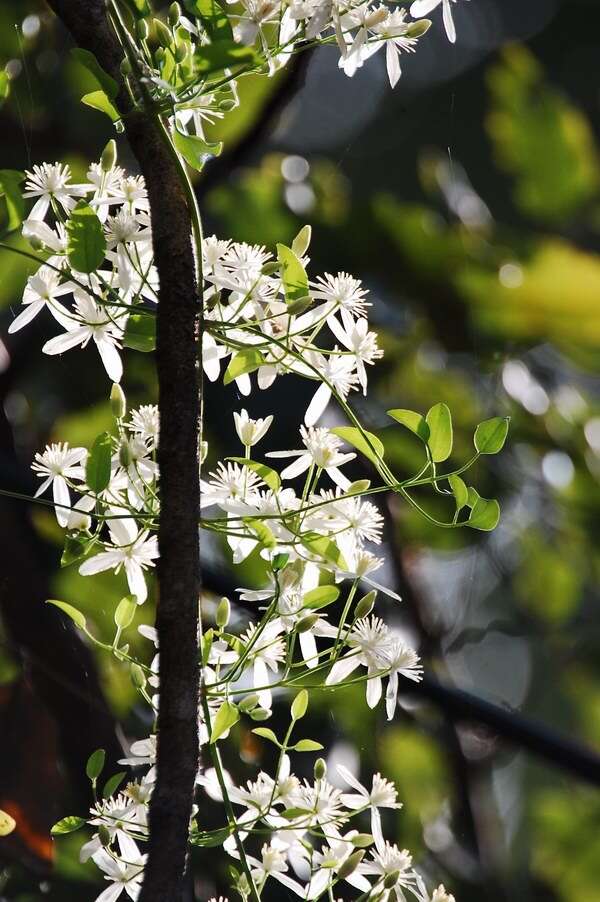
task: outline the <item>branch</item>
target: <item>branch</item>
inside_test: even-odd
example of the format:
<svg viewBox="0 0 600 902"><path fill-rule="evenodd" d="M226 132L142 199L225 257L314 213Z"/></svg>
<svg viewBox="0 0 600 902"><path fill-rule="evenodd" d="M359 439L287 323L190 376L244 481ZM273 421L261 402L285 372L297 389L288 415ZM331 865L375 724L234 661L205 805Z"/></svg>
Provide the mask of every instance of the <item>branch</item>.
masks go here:
<svg viewBox="0 0 600 902"><path fill-rule="evenodd" d="M147 184L152 224L154 257L159 279L156 352L160 421L159 463L161 511L158 539L160 556L158 567L159 597L156 622L160 651L160 701L158 723L157 780L151 801L149 854L140 902L178 902L182 897L189 825L198 760L198 621L200 585L200 560L198 534L199 486L199 407L200 387L196 351L200 314L191 241L191 217L175 164L161 137L159 125L150 113L134 111L122 80L119 68L124 52L109 21L103 0L49 0L49 4L71 33L77 44L95 55L100 65L121 85L115 104L124 117L126 135Z"/></svg>

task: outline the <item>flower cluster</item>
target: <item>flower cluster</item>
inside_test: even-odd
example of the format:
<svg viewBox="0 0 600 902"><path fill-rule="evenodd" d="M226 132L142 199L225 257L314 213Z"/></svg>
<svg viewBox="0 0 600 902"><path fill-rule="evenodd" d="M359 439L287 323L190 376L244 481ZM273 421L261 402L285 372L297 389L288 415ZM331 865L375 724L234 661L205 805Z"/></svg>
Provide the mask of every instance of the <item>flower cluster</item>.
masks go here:
<svg viewBox="0 0 600 902"><path fill-rule="evenodd" d="M311 701L305 684L328 694L354 684L364 689L368 707L384 706L388 719L394 718L401 679L421 680L420 658L387 614L401 600L393 589L373 579L384 562L377 552L382 543L383 519L375 501L380 492L394 491L436 523L412 498L412 488L429 484L454 506L448 527L494 528L498 510L459 477L469 465L442 475L438 468L453 450L450 411L439 403L425 416L398 408L389 415L424 443L424 466L401 482L388 465L381 440L361 425L349 403L353 393L367 394L369 370L383 354L369 322L368 291L346 271L309 276L311 228L304 226L290 245L275 249L195 234L203 317L201 363L209 382L234 383L242 396L267 389L280 377L307 379L315 388L299 419L299 438L292 450L268 449L274 414L254 419L245 408L232 412L240 454L213 462L202 476L199 527L218 537L237 565L254 553L264 566L263 585L238 588L239 601L256 612L247 623L231 622L231 600L222 598L201 638L202 691L197 711L202 764L197 776L198 805L190 821L190 842L201 847L222 846L231 859L232 886L243 900L260 900L265 885L275 880L304 900L346 897L385 902L455 902L441 884L431 895L408 852L384 839L383 820L400 807L395 786L378 772L364 786L349 768L316 759L313 780L301 779L291 771L295 755L320 752L321 743L295 735ZM126 174L117 164L114 140L78 183L67 164L39 164L26 173L24 197L33 202L22 231L41 267L26 281L22 308L9 329L17 332L39 315L50 315L60 330L42 346L52 356L93 343L111 383L112 427L87 448L55 443L36 455L31 468L41 481L35 497L52 506L65 535L64 564L75 563L83 577L109 570L120 576L127 593L116 608L112 654L126 665L155 725L161 698L158 641L153 627L139 627L151 644L149 664L134 657L123 639L138 605L145 603L158 553L156 532L160 513L159 408L149 403L130 410L122 388L123 350L152 351L158 290L149 206L143 178ZM178 162L199 168L207 154L218 152L204 133L238 103L236 79L247 72L276 71L297 50L315 43L336 43L343 71L350 76L384 46L391 85L400 78L399 54L412 50L431 24L423 17L441 4L448 39L456 39L449 0L416 0L408 11L369 0L241 0L226 5L202 3L203 13L189 19L172 3L167 24L141 17L137 24L138 50L128 45L123 77L136 76L135 98L146 93L163 116ZM92 859L109 883L96 902L114 902L124 893L136 900L143 880L150 805L155 781L156 732L133 743L123 763L138 773L123 789L119 774L110 780L86 819L64 818L54 832L68 832L87 823L93 834L81 847L81 861ZM264 742L277 747L275 772L260 771L240 787L222 767L218 746L242 718ZM497 420L478 425L474 458L501 449L507 424ZM288 729L280 737L266 725L276 705L292 697ZM201 819L208 800L226 803L225 826L210 830ZM55 602L96 642L82 615L66 602ZM104 759L96 753L87 765L95 790ZM202 464L213 450L203 443Z"/></svg>

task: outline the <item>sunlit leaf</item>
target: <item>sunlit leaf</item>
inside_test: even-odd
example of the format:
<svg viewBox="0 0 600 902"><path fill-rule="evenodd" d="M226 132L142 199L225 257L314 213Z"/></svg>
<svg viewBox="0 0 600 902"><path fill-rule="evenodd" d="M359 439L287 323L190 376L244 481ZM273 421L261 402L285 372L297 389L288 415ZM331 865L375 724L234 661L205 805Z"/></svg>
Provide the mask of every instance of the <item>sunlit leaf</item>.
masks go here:
<svg viewBox="0 0 600 902"><path fill-rule="evenodd" d="M426 422L429 428L430 433L427 443L430 450L433 461L437 463L445 461L451 454L453 443L453 438L452 419L450 411L446 404L442 403L438 403L429 410L426 416Z"/></svg>
<svg viewBox="0 0 600 902"><path fill-rule="evenodd" d="M149 314L139 313L132 313L128 318L123 339L123 346L142 352L147 353L154 350L156 346L156 317Z"/></svg>
<svg viewBox="0 0 600 902"><path fill-rule="evenodd" d="M84 629L86 628L86 618L82 613L73 606L68 603L59 600L49 599L45 602L57 607L70 617L70 618L79 628Z"/></svg>
<svg viewBox="0 0 600 902"><path fill-rule="evenodd" d="M497 454L503 447L508 433L509 423L509 417L495 417L482 422L477 426L474 437L474 444L477 451L481 454Z"/></svg>
<svg viewBox="0 0 600 902"><path fill-rule="evenodd" d="M238 722L240 716L238 708L232 703L225 701L220 707L216 715L212 724L212 730L210 739L210 743L213 744L235 724Z"/></svg>
<svg viewBox="0 0 600 902"><path fill-rule="evenodd" d="M326 606L334 602L339 596L340 592L338 588L334 586L319 586L307 592L303 598L303 607L313 609L318 609Z"/></svg>
<svg viewBox="0 0 600 902"><path fill-rule="evenodd" d="M74 816L65 816L53 825L50 832L52 836L62 835L74 832L80 829L86 822L84 818L72 815Z"/></svg>
<svg viewBox="0 0 600 902"><path fill-rule="evenodd" d="M424 442L428 441L430 434L430 430L426 420L422 415L414 411L406 409L393 409L387 411L388 415L407 428L416 435Z"/></svg>
<svg viewBox="0 0 600 902"><path fill-rule="evenodd" d="M383 458L385 449L383 443L373 434L364 430L362 431L355 427L334 427L331 432L341 438L359 451L373 463L377 465L380 458Z"/></svg>
<svg viewBox="0 0 600 902"><path fill-rule="evenodd" d="M258 475L265 484L274 492L278 491L281 486L281 481L279 476L276 471L266 465L248 458L238 457L229 457L226 459L247 467Z"/></svg>
<svg viewBox="0 0 600 902"><path fill-rule="evenodd" d="M105 490L109 484L111 475L112 441L109 433L105 432L97 437L87 458L85 470L86 482L91 491L98 494Z"/></svg>
<svg viewBox="0 0 600 902"><path fill-rule="evenodd" d="M308 278L305 270L297 255L289 248L282 244L277 243L277 254L278 260L281 265L282 282L284 287L286 302L289 304L300 301L309 295Z"/></svg>
<svg viewBox="0 0 600 902"><path fill-rule="evenodd" d="M66 225L67 237L67 258L74 270L83 273L93 273L100 267L104 259L106 250L106 241L100 220L94 210L84 201L80 201L74 208Z"/></svg>

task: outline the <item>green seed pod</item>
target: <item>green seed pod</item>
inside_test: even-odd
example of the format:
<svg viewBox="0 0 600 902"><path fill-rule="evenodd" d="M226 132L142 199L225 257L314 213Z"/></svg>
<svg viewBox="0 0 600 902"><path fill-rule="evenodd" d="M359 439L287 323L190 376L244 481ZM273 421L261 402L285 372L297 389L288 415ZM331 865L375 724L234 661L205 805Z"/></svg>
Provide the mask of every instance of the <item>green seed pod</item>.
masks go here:
<svg viewBox="0 0 600 902"><path fill-rule="evenodd" d="M163 48L168 49L171 45L173 41L173 37L169 28L159 19L155 18L153 21L156 37L159 43Z"/></svg>
<svg viewBox="0 0 600 902"><path fill-rule="evenodd" d="M231 610L229 599L225 597L222 597L217 607L215 619L217 627L221 629L225 627L229 622Z"/></svg>
<svg viewBox="0 0 600 902"><path fill-rule="evenodd" d="M182 63L186 59L187 53L187 45L179 43L176 46L174 54L175 61L178 63Z"/></svg>
<svg viewBox="0 0 600 902"><path fill-rule="evenodd" d="M116 419L121 419L125 416L126 410L126 397L120 385L116 383L114 383L111 389L110 396L110 400L111 412Z"/></svg>
<svg viewBox="0 0 600 902"><path fill-rule="evenodd" d="M364 848L369 846L373 844L374 840L373 835L365 833L360 833L353 837L351 841L353 846L357 848Z"/></svg>
<svg viewBox="0 0 600 902"><path fill-rule="evenodd" d="M327 771L327 766L325 761L323 758L319 758L315 761L314 768L314 776L316 780L320 780L325 778Z"/></svg>
<svg viewBox="0 0 600 902"><path fill-rule="evenodd" d="M174 2L169 6L168 17L168 21L171 27L175 27L179 23L181 16L182 12L180 4L178 2Z"/></svg>
<svg viewBox="0 0 600 902"><path fill-rule="evenodd" d="M117 147L114 139L110 139L102 152L100 160L102 171L107 172L114 168L117 158Z"/></svg>
<svg viewBox="0 0 600 902"><path fill-rule="evenodd" d="M360 619L369 615L373 609L377 594L376 590L371 590L357 602L354 613L356 619Z"/></svg>
<svg viewBox="0 0 600 902"><path fill-rule="evenodd" d="M410 38L420 38L428 31L432 23L430 19L422 19L410 24L406 32L406 36Z"/></svg>
<svg viewBox="0 0 600 902"><path fill-rule="evenodd" d="M218 106L220 110L224 112L228 112L235 108L239 104L233 99L224 99L219 102Z"/></svg>
<svg viewBox="0 0 600 902"><path fill-rule="evenodd" d="M154 55L156 63L160 65L164 62L166 54L165 50L162 46L157 48Z"/></svg>
<svg viewBox="0 0 600 902"><path fill-rule="evenodd" d="M299 315L308 309L313 304L313 298L308 295L298 298L288 305L288 313L295 315Z"/></svg>
<svg viewBox="0 0 600 902"><path fill-rule="evenodd" d="M339 868L337 873L339 880L344 880L354 872L361 862L365 854L363 850L358 850L350 855L342 864Z"/></svg>
<svg viewBox="0 0 600 902"><path fill-rule="evenodd" d="M138 19L136 22L136 33L138 40L143 41L147 41L149 34L149 27L147 21L144 19Z"/></svg>

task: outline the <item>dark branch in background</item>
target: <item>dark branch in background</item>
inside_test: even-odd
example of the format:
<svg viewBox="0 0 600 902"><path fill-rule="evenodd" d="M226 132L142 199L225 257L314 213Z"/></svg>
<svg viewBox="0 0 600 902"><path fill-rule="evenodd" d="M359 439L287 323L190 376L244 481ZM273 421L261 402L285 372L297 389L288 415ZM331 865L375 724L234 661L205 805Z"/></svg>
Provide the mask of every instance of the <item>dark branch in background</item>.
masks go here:
<svg viewBox="0 0 600 902"><path fill-rule="evenodd" d="M182 897L189 825L198 760L198 676L197 655L200 572L198 533L199 489L198 425L200 389L196 350L199 316L189 210L177 170L152 114L133 110L119 70L125 52L117 40L103 0L49 0L50 5L71 33L78 46L93 52L102 68L121 86L116 104L124 119L126 135L147 184L152 224L154 257L159 279L156 358L159 390L160 432L159 451L161 511L158 539L160 555L158 566L159 595L156 624L160 650L160 701L158 723L157 780L151 801L149 855L140 902L178 902Z"/></svg>
<svg viewBox="0 0 600 902"><path fill-rule="evenodd" d="M407 679L403 683L403 694L432 704L455 723L472 723L484 725L502 740L520 749L526 750L581 780L600 787L600 755L554 730L524 716L514 709L506 709L426 675L420 684ZM235 583L227 576L224 567L212 565L205 562L203 566L203 581L205 590L219 596L225 595L235 600L235 604L255 613L255 606L252 602L244 603L236 598Z"/></svg>

